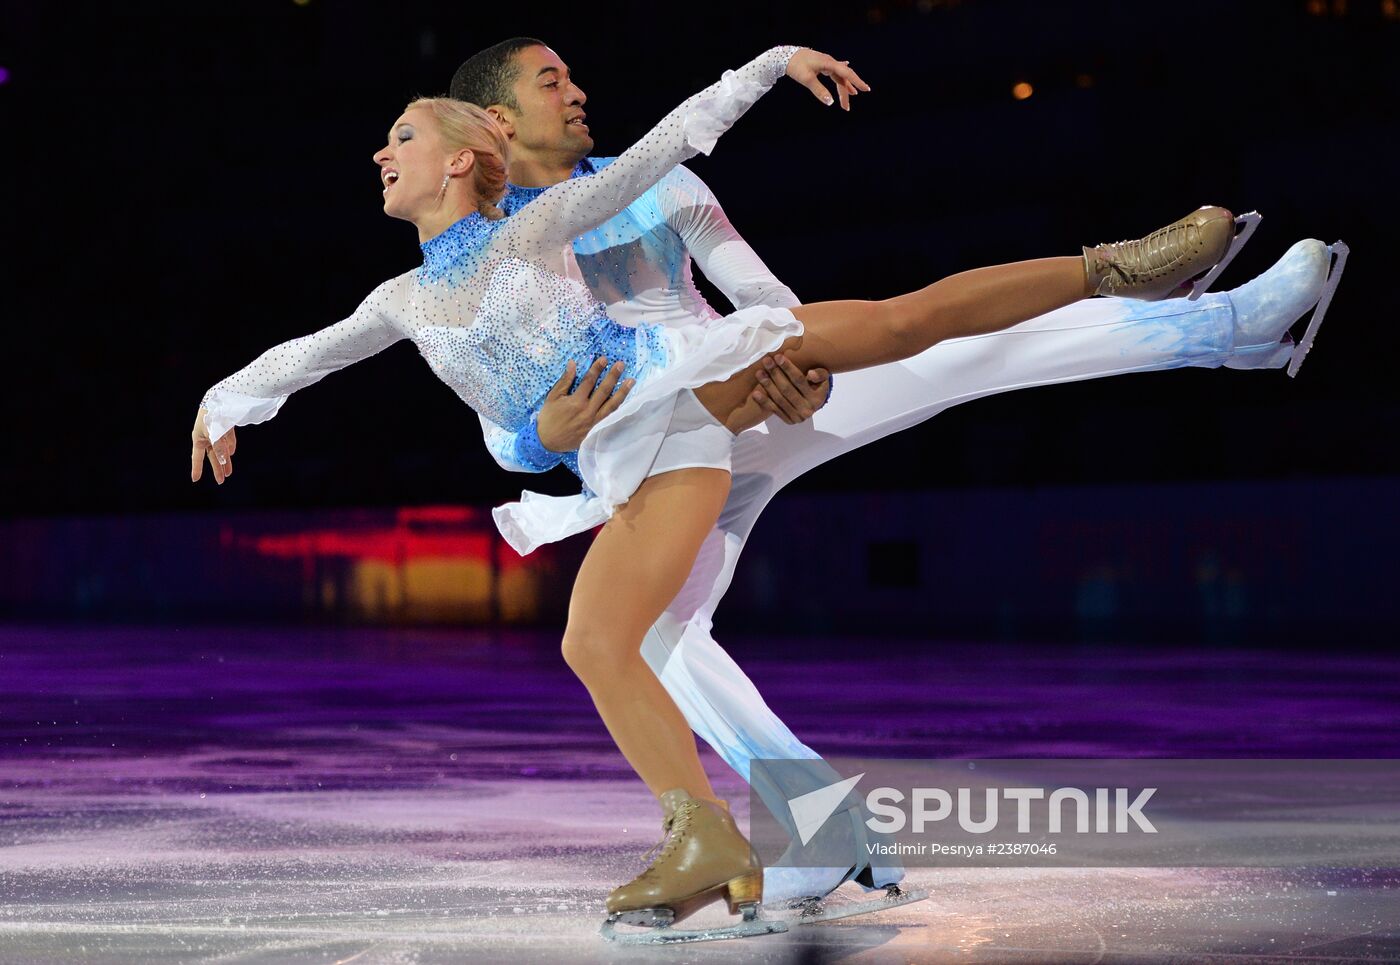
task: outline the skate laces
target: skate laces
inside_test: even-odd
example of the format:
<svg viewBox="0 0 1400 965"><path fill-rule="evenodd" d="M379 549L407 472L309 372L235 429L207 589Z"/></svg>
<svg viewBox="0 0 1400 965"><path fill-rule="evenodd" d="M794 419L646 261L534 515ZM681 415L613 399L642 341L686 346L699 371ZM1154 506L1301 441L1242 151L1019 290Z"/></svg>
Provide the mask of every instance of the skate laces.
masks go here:
<svg viewBox="0 0 1400 965"><path fill-rule="evenodd" d="M1191 230L1199 226L1189 223L1172 223L1140 239L1120 241L1108 246L1123 260L1117 267L1125 273L1159 270L1170 265L1181 256L1180 247L1189 245Z"/></svg>
<svg viewBox="0 0 1400 965"><path fill-rule="evenodd" d="M690 822L690 816L700 805L693 800L682 803L663 823L664 837L643 856L643 861L648 861L655 852L660 851L656 858L640 877L645 877L653 871L655 866L667 857L682 837Z"/></svg>
<svg viewBox="0 0 1400 965"><path fill-rule="evenodd" d="M1109 282L1109 289L1131 284L1144 275L1150 275L1168 268L1182 257L1183 249L1190 246L1192 229L1199 231L1199 226L1188 222L1168 225L1140 239L1124 240L1099 246L1093 250L1096 257L1098 273L1117 280L1117 284Z"/></svg>

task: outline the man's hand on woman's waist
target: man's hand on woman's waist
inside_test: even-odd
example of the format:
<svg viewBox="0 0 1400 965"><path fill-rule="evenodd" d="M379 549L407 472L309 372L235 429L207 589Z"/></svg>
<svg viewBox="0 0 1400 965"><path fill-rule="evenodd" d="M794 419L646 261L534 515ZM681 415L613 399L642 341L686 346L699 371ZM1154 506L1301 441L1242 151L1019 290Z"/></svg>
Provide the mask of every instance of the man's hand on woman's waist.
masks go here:
<svg viewBox="0 0 1400 965"><path fill-rule="evenodd" d="M568 362L564 373L551 389L538 413L536 422L540 443L548 450L555 452L569 452L577 450L590 430L619 406L635 383L632 378L619 383L625 364L619 361L609 367L607 358L600 357L594 361L576 387L571 389L575 379L576 365L572 359Z"/></svg>
<svg viewBox="0 0 1400 965"><path fill-rule="evenodd" d="M569 361L563 374L551 389L537 415L536 424L540 444L547 450L558 453L576 451L589 432L620 405L635 383L631 378L619 383L623 369L622 361L609 366L606 357L594 361L576 387L572 389L576 368L574 361ZM786 356L765 356L758 366L758 385L753 396L767 410L789 424L797 424L807 420L829 400L832 379L826 369L813 369L804 374Z"/></svg>

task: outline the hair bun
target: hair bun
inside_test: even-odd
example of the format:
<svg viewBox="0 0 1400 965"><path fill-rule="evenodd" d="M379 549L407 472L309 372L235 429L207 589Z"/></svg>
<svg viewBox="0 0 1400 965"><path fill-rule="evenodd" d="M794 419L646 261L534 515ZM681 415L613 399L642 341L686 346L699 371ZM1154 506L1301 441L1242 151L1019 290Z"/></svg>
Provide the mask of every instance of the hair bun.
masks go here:
<svg viewBox="0 0 1400 965"><path fill-rule="evenodd" d="M478 106L449 98L416 98L404 110L427 109L433 113L444 142L451 150L468 149L473 155L472 183L478 211L490 220L497 220L505 216L496 203L504 196L507 186L509 147L507 138L494 118Z"/></svg>

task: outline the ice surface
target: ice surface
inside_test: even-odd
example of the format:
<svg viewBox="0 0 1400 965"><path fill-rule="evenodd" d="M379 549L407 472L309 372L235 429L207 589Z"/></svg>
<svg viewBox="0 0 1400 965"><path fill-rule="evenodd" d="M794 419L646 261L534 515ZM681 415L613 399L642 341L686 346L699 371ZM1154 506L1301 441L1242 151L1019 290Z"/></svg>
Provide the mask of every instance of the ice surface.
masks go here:
<svg viewBox="0 0 1400 965"><path fill-rule="evenodd" d="M834 961L853 962L1340 961L1400 959L1400 894L1395 873L1206 869L914 869L907 884L932 891L930 901L760 939L658 949L618 949L596 936L606 891L634 875L660 832L657 808L612 747L583 689L566 670L550 637L411 632L9 629L0 631L0 962L89 962ZM898 757L1155 756L1396 757L1400 658L1157 650L1146 653L928 644L920 649L829 645L826 658L771 641L735 644L739 659L800 736L825 753ZM743 785L710 754L705 763L744 821L748 800ZM751 654L806 652L800 664ZM717 908L691 920L696 924L728 920Z"/></svg>

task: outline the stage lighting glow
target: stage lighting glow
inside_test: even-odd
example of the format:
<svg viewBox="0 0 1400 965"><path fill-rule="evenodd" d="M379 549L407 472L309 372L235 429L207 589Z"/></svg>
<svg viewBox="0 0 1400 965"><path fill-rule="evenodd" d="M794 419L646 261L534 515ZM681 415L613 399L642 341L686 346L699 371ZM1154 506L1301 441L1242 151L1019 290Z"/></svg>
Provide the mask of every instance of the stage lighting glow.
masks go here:
<svg viewBox="0 0 1400 965"><path fill-rule="evenodd" d="M1012 96L1018 100L1025 100L1032 96L1033 92L1033 88L1031 84L1026 82L1017 82L1012 89Z"/></svg>
<svg viewBox="0 0 1400 965"><path fill-rule="evenodd" d="M10 78L10 73L9 69L3 66L0 66L0 85L6 84Z"/></svg>

